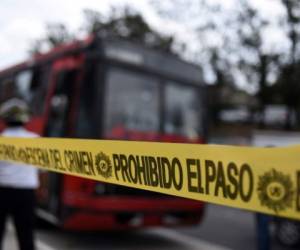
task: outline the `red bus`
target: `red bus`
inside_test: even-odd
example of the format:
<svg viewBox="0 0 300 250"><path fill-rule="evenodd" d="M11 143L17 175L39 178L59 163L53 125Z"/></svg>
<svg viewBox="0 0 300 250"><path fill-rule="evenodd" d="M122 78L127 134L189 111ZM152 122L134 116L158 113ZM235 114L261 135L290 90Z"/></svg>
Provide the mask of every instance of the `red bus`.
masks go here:
<svg viewBox="0 0 300 250"><path fill-rule="evenodd" d="M127 41L89 37L88 39L57 47L45 54L35 56L30 60L4 70L0 72L0 103L12 97L20 97L27 101L32 109L32 118L27 127L45 137L61 137L130 140L203 143L205 131L204 122L204 96L201 71L198 67L184 62L175 56L152 50ZM38 216L66 229L79 230L122 229L152 226L169 226L192 225L200 222L205 205L201 202L88 180L71 176L41 171L40 176L40 187L38 191Z"/></svg>

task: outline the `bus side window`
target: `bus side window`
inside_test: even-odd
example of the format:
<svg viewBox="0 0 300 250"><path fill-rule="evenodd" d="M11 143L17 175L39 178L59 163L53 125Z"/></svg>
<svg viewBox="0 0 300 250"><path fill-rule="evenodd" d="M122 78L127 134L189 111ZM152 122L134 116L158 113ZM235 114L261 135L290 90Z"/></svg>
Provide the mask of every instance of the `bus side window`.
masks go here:
<svg viewBox="0 0 300 250"><path fill-rule="evenodd" d="M30 88L32 80L33 72L32 70L25 70L18 73L17 74L15 78L16 91L15 96L17 96L21 98L30 104L31 96Z"/></svg>
<svg viewBox="0 0 300 250"><path fill-rule="evenodd" d="M75 78L77 71L65 71L57 74L56 79L56 86L53 95L51 99L50 108L50 113L46 132L47 136L52 137L61 137L66 135L68 126L68 115L70 112L70 105L72 94L72 85L75 81Z"/></svg>
<svg viewBox="0 0 300 250"><path fill-rule="evenodd" d="M9 77L2 79L0 89L0 102L3 102L9 99L14 97L18 97L16 93L16 87L15 82L13 77Z"/></svg>
<svg viewBox="0 0 300 250"><path fill-rule="evenodd" d="M13 95L16 97L22 98L24 100L30 105L31 111L34 116L42 114L44 110L47 84L48 84L48 68L44 67L36 68L22 71L16 74L15 81L15 92Z"/></svg>
<svg viewBox="0 0 300 250"><path fill-rule="evenodd" d="M30 87L31 98L30 103L31 108L32 106L32 110L33 115L42 115L44 111L45 106L46 96L47 90L49 86L49 67L45 66L34 70Z"/></svg>
<svg viewBox="0 0 300 250"><path fill-rule="evenodd" d="M95 78L99 77L103 73L100 71L95 71L99 68L95 68L96 62L94 61L88 62L84 71L84 78L83 83L80 88L80 100L76 125L76 137L83 138L92 138L99 137L99 134L95 134L95 128L99 127L98 125L100 121L99 116L97 112L99 110L98 103L99 96L97 94L97 90L95 82Z"/></svg>

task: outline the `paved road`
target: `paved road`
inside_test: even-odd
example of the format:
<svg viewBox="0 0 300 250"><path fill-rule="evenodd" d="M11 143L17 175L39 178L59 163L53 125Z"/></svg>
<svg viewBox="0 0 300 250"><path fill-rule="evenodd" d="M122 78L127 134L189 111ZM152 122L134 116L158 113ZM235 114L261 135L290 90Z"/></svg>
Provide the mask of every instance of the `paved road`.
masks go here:
<svg viewBox="0 0 300 250"><path fill-rule="evenodd" d="M202 224L193 228L175 229L163 229L159 228L139 231L135 232L85 233L76 233L64 232L54 229L39 230L37 240L38 250L58 250L62 249L67 250L80 250L84 249L89 250L103 249L112 250L149 250L179 250L183 249L188 250L241 250L256 250L256 240L254 218L253 213L221 206L209 205L207 211L205 218ZM4 250L17 250L12 227L10 225L6 238ZM272 250L287 250L287 248L281 248L273 242Z"/></svg>
<svg viewBox="0 0 300 250"><path fill-rule="evenodd" d="M255 227L255 217L254 213L248 212L243 210L225 207L223 206L209 205L206 215L202 224L196 229L191 229L193 228L179 230L180 233L193 237L197 237L209 242L213 242L219 245L221 245L230 249L237 250L243 249L244 250L253 250L257 249L257 243ZM271 250L288 250L278 245L272 236L272 246Z"/></svg>
<svg viewBox="0 0 300 250"><path fill-rule="evenodd" d="M91 250L101 249L122 250L140 250L144 249L159 250L180 250L184 249L189 250L228 250L227 248L201 240L197 238L191 237L169 229L158 229L144 230L137 232L130 232L132 233L125 232L103 233L68 233L55 230L49 230L43 231L39 230L37 240L36 242L38 250L54 250L58 249L71 250L80 250L84 249ZM7 233L4 246L4 250L17 250L16 242L14 236L14 232L12 228Z"/></svg>

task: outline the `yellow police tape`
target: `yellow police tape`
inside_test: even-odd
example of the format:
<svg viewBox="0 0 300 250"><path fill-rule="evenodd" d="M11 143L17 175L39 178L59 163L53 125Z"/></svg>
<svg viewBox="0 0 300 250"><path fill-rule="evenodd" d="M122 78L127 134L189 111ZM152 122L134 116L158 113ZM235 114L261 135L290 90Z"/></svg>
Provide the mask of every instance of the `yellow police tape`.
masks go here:
<svg viewBox="0 0 300 250"><path fill-rule="evenodd" d="M207 145L137 142L94 140L43 138L28 139L0 137L0 160L12 161L35 165L48 170L121 185L158 192L203 201L296 219L300 219L300 146L281 148L259 148Z"/></svg>

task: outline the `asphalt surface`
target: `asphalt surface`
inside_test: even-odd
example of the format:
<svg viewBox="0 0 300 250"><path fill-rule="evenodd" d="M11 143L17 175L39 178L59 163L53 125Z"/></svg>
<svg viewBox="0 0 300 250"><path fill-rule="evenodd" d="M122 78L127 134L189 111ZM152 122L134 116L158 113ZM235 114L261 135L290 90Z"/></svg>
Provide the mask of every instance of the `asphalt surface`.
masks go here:
<svg viewBox="0 0 300 250"><path fill-rule="evenodd" d="M255 213L233 208L226 207L224 206L208 205L207 211L204 219L201 225L199 225L196 229L191 228L179 230L181 234L189 235L191 237L196 237L206 241L214 243L233 250L254 250L258 249L258 245L256 229L256 217ZM287 250L292 248L283 247L275 240L274 233L274 228L271 223L270 228L270 235L271 239L270 246L271 246L270 250Z"/></svg>
<svg viewBox="0 0 300 250"><path fill-rule="evenodd" d="M127 250L131 249L136 250L150 249L157 250L177 250L181 249L192 250L226 250L230 249L237 250L257 250L254 213L245 211L221 206L209 205L203 221L200 225L194 227L171 229L158 228L142 230L131 232L97 232L83 233L65 232L52 227L44 229L38 229L36 242L37 250L70 250L80 250L84 249L89 250L103 249L114 250ZM17 250L17 246L13 228L9 223L5 239L4 250ZM288 250L288 248L279 246L273 238L271 250Z"/></svg>

